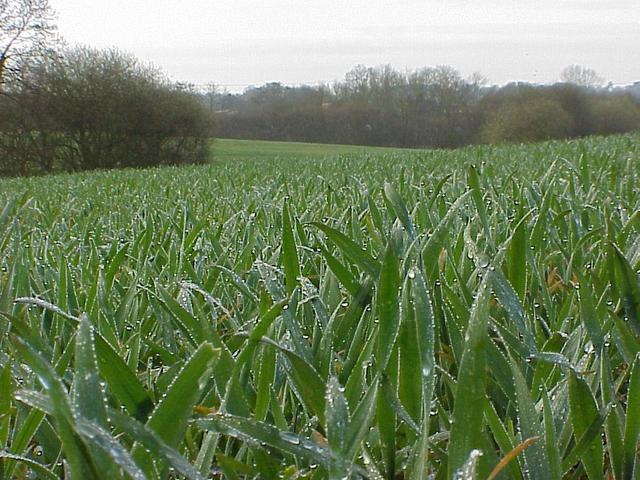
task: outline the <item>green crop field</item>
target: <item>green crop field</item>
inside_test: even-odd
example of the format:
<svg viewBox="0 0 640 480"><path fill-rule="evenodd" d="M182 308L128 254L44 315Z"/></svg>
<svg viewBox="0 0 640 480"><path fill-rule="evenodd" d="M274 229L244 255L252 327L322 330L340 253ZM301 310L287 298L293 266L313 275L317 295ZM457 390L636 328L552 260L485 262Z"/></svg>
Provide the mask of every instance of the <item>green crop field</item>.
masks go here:
<svg viewBox="0 0 640 480"><path fill-rule="evenodd" d="M213 145L217 158L208 166L98 172L0 181L0 478L149 479L185 478L264 479L604 479L639 479L640 381L640 135L523 145L480 147L451 151L420 151L219 140Z"/></svg>
<svg viewBox="0 0 640 480"><path fill-rule="evenodd" d="M404 152L414 152L418 150L377 147L307 143L225 139L216 139L213 146L213 154L216 159L221 160L287 159L323 157L333 155L360 154L388 154Z"/></svg>

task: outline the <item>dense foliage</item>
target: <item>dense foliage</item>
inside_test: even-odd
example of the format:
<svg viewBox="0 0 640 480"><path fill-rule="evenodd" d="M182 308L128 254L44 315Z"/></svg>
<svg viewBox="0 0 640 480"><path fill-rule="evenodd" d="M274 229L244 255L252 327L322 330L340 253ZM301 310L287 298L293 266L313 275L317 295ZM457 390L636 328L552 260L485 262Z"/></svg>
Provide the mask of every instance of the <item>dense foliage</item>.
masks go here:
<svg viewBox="0 0 640 480"><path fill-rule="evenodd" d="M213 123L211 114L191 93L174 88L154 69L140 65L136 59L115 51L102 51L86 48L77 48L36 60L23 68L19 79L8 85L0 98L0 175L22 175L60 170L73 171L102 168L203 163L209 160Z"/></svg>
<svg viewBox="0 0 640 480"><path fill-rule="evenodd" d="M203 99L210 108L217 110L219 119L219 132L221 137L409 147L455 147L477 143L523 142L533 140L579 137L592 134L624 133L640 129L640 91L636 90L597 88L588 86L586 78L578 78L582 86L568 83L546 86L517 83L499 87L487 87L484 79L478 75L465 80L454 68L443 66L402 73L388 66L369 68L357 66L343 80L332 85L288 87L276 82L248 89L242 94L209 93Z"/></svg>
<svg viewBox="0 0 640 480"><path fill-rule="evenodd" d="M0 474L1 478L115 478L410 479L491 478L623 480L637 478L640 399L640 189L640 137L622 136L530 145L428 152L348 155L311 160L297 157L223 162L206 166L100 172L1 181L0 190Z"/></svg>

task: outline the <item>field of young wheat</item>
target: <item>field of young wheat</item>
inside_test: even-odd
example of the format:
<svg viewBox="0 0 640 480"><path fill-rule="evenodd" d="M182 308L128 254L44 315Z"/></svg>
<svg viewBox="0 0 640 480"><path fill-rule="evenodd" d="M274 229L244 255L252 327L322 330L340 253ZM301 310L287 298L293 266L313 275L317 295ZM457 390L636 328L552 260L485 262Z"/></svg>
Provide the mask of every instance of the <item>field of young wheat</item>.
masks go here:
<svg viewBox="0 0 640 480"><path fill-rule="evenodd" d="M185 478L264 479L604 479L639 479L640 382L640 137L636 135L521 146L477 147L454 151L376 151L326 155L224 158L208 166L99 172L0 181L0 478L147 479Z"/></svg>

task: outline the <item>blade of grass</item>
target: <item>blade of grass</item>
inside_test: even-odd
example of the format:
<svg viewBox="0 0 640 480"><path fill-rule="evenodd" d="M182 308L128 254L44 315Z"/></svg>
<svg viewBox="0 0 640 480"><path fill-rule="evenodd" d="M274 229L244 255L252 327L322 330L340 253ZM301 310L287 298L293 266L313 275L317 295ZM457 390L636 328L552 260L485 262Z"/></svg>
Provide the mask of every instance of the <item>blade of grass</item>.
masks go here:
<svg viewBox="0 0 640 480"><path fill-rule="evenodd" d="M522 438L526 439L521 445L516 447L512 452L516 452L514 456L519 455L518 447L523 453L523 459L526 466L523 471L528 472L527 477L532 480L537 479L543 480L551 478L551 470L547 456L546 450L542 444L534 445L533 443L543 436L542 426L527 384L525 379L516 362L511 358L511 364L517 400L517 407L519 428ZM532 441L526 445L521 446L528 441Z"/></svg>
<svg viewBox="0 0 640 480"><path fill-rule="evenodd" d="M390 242L387 246L384 256L382 267L379 280L375 313L379 321L379 327L376 352L376 365L379 372L384 372L390 359L399 332L400 322L398 292L400 285L399 262L393 247Z"/></svg>
<svg viewBox="0 0 640 480"><path fill-rule="evenodd" d="M640 437L640 355L637 355L632 368L628 387L626 416L624 434L624 479L633 479L634 471L638 469L638 455L637 451L638 447L638 441Z"/></svg>
<svg viewBox="0 0 640 480"><path fill-rule="evenodd" d="M605 424L606 444L612 471L615 479L623 479L624 463L625 456L623 432L617 408L613 408ZM611 404L616 396L611 375L610 361L606 351L601 355L600 370L600 390L603 404Z"/></svg>
<svg viewBox="0 0 640 480"><path fill-rule="evenodd" d="M47 390L52 401L53 409L53 419L65 453L72 475L76 478L97 478L97 472L89 456L85 446L76 435L74 428L75 421L68 395L64 385L51 366L39 353L21 339L14 337L14 344L23 359L34 369L42 384Z"/></svg>
<svg viewBox="0 0 640 480"><path fill-rule="evenodd" d="M107 416L105 398L98 369L93 328L87 317L83 315L80 319L75 347L75 370L73 396L73 403L79 414L88 420L94 421L99 427L107 428Z"/></svg>
<svg viewBox="0 0 640 480"><path fill-rule="evenodd" d="M472 451L481 450L485 445L483 433L483 415L478 413L475 406L485 398L486 382L486 343L488 339L487 330L488 322L489 284L490 274L486 274L483 279L473 306L469 323L465 337L466 341L459 369L458 380L455 395L449 444L448 470L450 477L463 467Z"/></svg>
<svg viewBox="0 0 640 480"><path fill-rule="evenodd" d="M282 262L286 279L285 284L288 295L290 295L298 284L298 277L300 277L300 266L292 223L290 211L289 202L285 200L282 210Z"/></svg>
<svg viewBox="0 0 640 480"><path fill-rule="evenodd" d="M625 311L625 318L633 330L636 336L640 336L640 285L637 277L633 269L624 255L616 245L611 243L609 247L609 254L612 258L613 270L610 274L611 281L616 287L623 302Z"/></svg>
<svg viewBox="0 0 640 480"><path fill-rule="evenodd" d="M562 476L561 462L560 458L552 409L546 389L542 387L543 412L544 426L545 446L550 468L550 480L560 480Z"/></svg>
<svg viewBox="0 0 640 480"><path fill-rule="evenodd" d="M178 373L159 403L151 414L146 424L163 441L170 447L176 448L182 440L189 420L193 413L193 409L200 396L206 379L219 355L219 350L215 349L208 343L203 343L192 355ZM134 458L147 474L153 471L153 460L151 455L140 447L135 447L133 453Z"/></svg>
<svg viewBox="0 0 640 480"><path fill-rule="evenodd" d="M505 455L491 472L487 479L488 480L494 480L508 465L512 461L519 455L523 452L528 448L535 444L541 437L532 437L525 440L518 445L506 455Z"/></svg>
<svg viewBox="0 0 640 480"><path fill-rule="evenodd" d="M321 223L313 222L311 224L323 232L342 252L349 260L358 266L374 278L378 276L380 268L379 262L372 257L367 251L341 232Z"/></svg>
<svg viewBox="0 0 640 480"><path fill-rule="evenodd" d="M33 471L39 478L53 480L58 480L59 477L45 466L27 457L22 456L4 451L0 451L0 459L4 460L3 464L8 465L10 461L14 463L19 463L23 464Z"/></svg>
<svg viewBox="0 0 640 480"><path fill-rule="evenodd" d="M405 203L393 186L389 183L385 181L384 188L384 194L389 203L392 207L395 214L402 224L408 233L410 237L413 241L416 237L416 232Z"/></svg>
<svg viewBox="0 0 640 480"><path fill-rule="evenodd" d="M576 441L582 438L588 430L593 421L598 418L598 409L591 390L584 379L578 377L576 373L570 370L569 377L569 392L570 418ZM601 440L599 435L595 435L589 444L587 449L580 457L587 474L591 480L601 479L603 472L603 452Z"/></svg>
<svg viewBox="0 0 640 480"><path fill-rule="evenodd" d="M164 459L167 463L178 472L188 478L194 480L202 480L203 476L176 450L170 447L159 437L157 433L145 425L119 411L114 409L109 409L109 418L114 427L125 433L132 439L141 445L158 458Z"/></svg>

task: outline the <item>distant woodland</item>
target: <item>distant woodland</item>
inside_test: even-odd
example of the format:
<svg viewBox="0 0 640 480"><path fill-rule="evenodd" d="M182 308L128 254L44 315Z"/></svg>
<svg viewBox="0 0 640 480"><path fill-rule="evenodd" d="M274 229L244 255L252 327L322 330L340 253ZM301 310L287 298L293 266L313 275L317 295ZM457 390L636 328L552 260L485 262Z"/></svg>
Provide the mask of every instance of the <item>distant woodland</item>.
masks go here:
<svg viewBox="0 0 640 480"><path fill-rule="evenodd" d="M465 79L454 68L443 66L401 72L388 65L371 68L356 66L340 81L330 85L293 87L274 82L248 89L240 95L211 91L202 95L202 100L217 114L217 137L409 147L451 148L476 143L524 142L627 132L640 128L640 84L625 88L609 88L594 71L584 67L570 66L562 72L563 82L552 85L513 83L503 86L489 86L480 74Z"/></svg>

